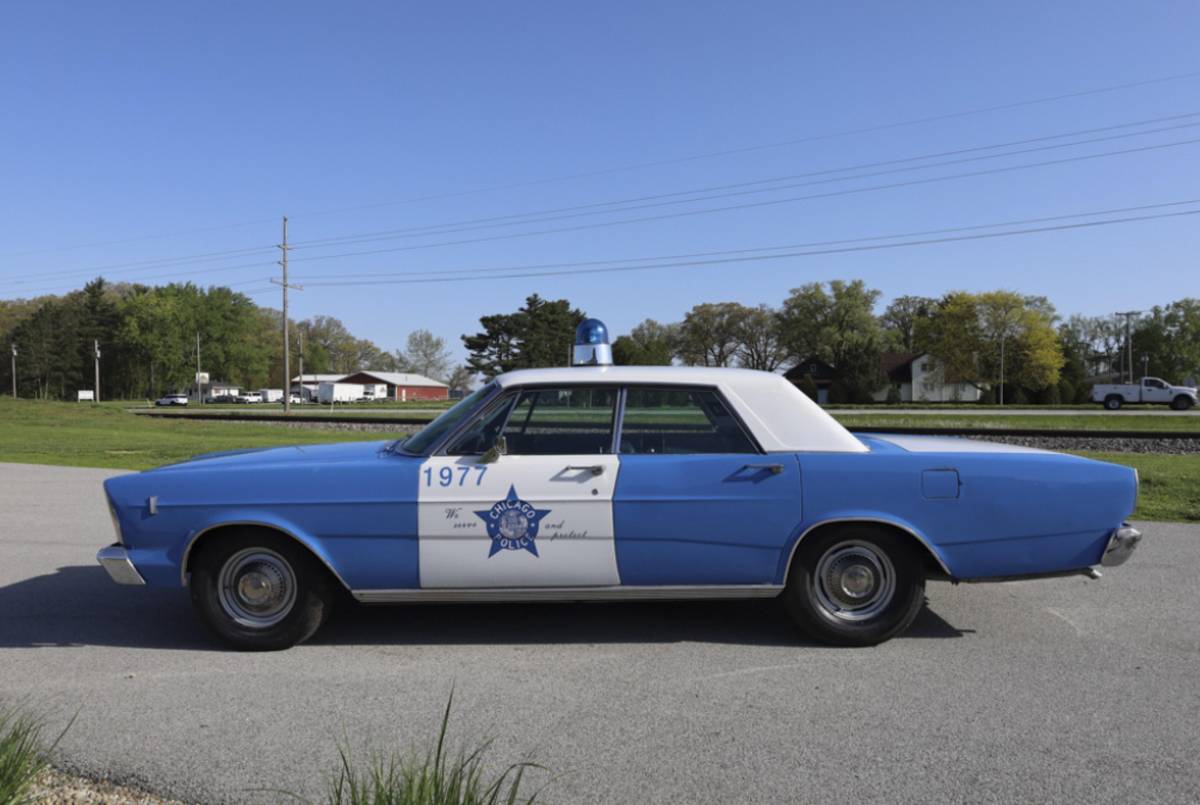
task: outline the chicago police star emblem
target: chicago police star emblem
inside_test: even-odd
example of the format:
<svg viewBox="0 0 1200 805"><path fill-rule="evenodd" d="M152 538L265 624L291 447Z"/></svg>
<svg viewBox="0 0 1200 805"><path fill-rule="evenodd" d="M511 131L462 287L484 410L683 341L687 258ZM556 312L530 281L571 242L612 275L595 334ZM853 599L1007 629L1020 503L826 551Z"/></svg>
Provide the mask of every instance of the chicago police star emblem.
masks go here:
<svg viewBox="0 0 1200 805"><path fill-rule="evenodd" d="M510 489L506 498L496 503L488 510L475 511L476 515L484 521L491 541L491 546L488 557L493 556L503 550L526 550L534 556L539 556L535 541L540 521L552 510L539 510L529 503L520 499L513 484Z"/></svg>

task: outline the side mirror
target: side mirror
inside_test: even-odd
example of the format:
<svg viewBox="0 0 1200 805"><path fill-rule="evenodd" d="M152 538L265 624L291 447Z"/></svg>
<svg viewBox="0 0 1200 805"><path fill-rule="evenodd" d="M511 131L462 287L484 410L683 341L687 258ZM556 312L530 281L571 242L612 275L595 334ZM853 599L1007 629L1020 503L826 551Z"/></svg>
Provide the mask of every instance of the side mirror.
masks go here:
<svg viewBox="0 0 1200 805"><path fill-rule="evenodd" d="M495 463L501 456L506 454L507 450L506 440L504 436L499 436L494 443L479 459L479 464L488 464Z"/></svg>

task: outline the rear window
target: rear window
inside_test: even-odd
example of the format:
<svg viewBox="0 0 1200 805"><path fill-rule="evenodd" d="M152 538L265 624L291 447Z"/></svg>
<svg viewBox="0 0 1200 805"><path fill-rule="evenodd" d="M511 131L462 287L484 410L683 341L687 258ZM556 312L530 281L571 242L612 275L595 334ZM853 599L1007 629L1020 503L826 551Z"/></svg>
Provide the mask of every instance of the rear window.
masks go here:
<svg viewBox="0 0 1200 805"><path fill-rule="evenodd" d="M756 453L757 449L718 394L714 390L670 388L630 387L627 392L620 442L620 453L625 454L681 454Z"/></svg>

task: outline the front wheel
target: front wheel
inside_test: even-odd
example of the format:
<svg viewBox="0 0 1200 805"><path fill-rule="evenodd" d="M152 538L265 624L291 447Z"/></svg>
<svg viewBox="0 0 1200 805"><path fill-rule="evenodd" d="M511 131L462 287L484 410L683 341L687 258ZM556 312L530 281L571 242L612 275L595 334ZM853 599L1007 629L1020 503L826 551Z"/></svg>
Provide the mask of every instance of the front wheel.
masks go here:
<svg viewBox="0 0 1200 805"><path fill-rule="evenodd" d="M783 595L786 608L795 623L810 637L829 644L849 646L869 646L883 642L905 631L917 616L924 600L925 579L920 560L903 537L885 528L864 524L843 526L823 531L805 539L796 554Z"/></svg>
<svg viewBox="0 0 1200 805"><path fill-rule="evenodd" d="M1178 411L1182 411L1190 409L1194 403L1192 399L1185 395L1179 395L1171 402L1171 408Z"/></svg>
<svg viewBox="0 0 1200 805"><path fill-rule="evenodd" d="M270 532L249 530L224 537L202 547L194 562L190 585L192 602L202 620L215 635L234 648L245 650L276 650L288 648L309 638L327 618L333 601L328 574L303 548L286 538Z"/></svg>

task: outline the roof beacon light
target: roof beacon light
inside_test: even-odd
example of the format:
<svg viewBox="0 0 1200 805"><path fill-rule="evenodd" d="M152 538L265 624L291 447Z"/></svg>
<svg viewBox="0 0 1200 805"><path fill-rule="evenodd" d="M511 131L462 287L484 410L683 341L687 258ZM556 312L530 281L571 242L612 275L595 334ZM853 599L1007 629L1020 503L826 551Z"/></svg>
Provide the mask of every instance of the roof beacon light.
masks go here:
<svg viewBox="0 0 1200 805"><path fill-rule="evenodd" d="M572 365L576 366L587 365L613 365L612 352L606 326L597 319L588 318L582 321L576 329L575 342Z"/></svg>

